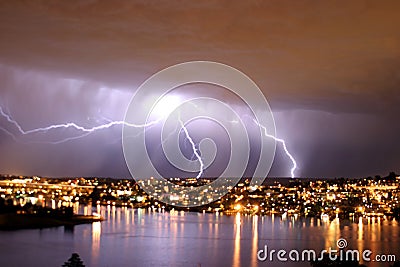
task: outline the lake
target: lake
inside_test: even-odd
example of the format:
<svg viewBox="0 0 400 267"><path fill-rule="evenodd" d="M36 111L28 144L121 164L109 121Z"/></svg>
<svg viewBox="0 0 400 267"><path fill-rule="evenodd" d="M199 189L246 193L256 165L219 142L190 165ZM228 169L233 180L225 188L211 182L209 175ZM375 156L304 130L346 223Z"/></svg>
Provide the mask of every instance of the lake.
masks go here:
<svg viewBox="0 0 400 267"><path fill-rule="evenodd" d="M256 253L266 245L270 251L284 249L288 252L295 249L299 251L313 249L318 252L329 247L336 250L338 238L345 238L348 243L347 248L362 251L368 249L373 252L371 259L377 254L394 255L400 260L400 234L398 221L373 218L354 221L325 221L314 218L301 218L274 216L252 216L181 212L154 212L142 209L136 210L124 207L120 208L112 206L104 207L79 206L75 208L84 214L99 213L107 220L100 222L76 226L72 229L56 228L0 232L0 266L61 266L74 252L78 253L86 266L247 266L311 266L306 262L279 262L276 257L272 261L259 261ZM369 262L366 266L389 266L390 263Z"/></svg>

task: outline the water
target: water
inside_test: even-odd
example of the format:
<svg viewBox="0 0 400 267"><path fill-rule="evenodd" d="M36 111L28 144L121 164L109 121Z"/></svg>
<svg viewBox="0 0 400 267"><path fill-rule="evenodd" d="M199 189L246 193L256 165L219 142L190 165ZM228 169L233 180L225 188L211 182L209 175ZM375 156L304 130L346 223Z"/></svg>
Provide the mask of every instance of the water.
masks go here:
<svg viewBox="0 0 400 267"><path fill-rule="evenodd" d="M301 218L296 220L292 218L283 219L279 216L235 216L195 213L157 213L144 210L135 210L127 208L97 207L92 210L99 212L107 221L75 226L72 230L63 227L38 230L24 230L8 232L0 232L0 266L60 266L76 251L87 266L259 266L311 266L306 262L288 262L284 263L264 261L257 261L257 251L267 245L269 249L280 249L293 250L314 249L318 252L329 247L336 249L336 240L342 237L348 241L348 248L361 250L370 249L374 254L395 254L400 260L400 250L399 246L400 234L398 223L394 221L373 219L356 222L340 222L336 220L329 222L311 218ZM92 207L78 207L82 213L91 214ZM389 266L390 263L380 264L372 262L366 266Z"/></svg>

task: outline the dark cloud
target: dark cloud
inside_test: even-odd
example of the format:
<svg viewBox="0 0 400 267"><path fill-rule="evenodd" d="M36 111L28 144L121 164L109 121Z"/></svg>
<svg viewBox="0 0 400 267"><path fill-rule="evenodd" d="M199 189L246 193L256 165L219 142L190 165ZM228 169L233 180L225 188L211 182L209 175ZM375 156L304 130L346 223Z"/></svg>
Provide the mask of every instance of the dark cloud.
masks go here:
<svg viewBox="0 0 400 267"><path fill-rule="evenodd" d="M400 3L385 1L381 3L358 1L337 5L332 2L317 3L308 1L287 2L283 1L258 1L250 3L211 1L206 4L198 4L175 1L164 2L84 1L80 3L7 1L2 3L0 8L1 32L0 57L3 62L27 68L44 69L74 78L82 77L97 81L121 83L130 86L136 86L148 76L163 67L186 60L205 59L220 61L238 67L256 80L270 98L279 102L287 102L309 107L321 99L351 100L356 103L358 98L367 99L381 95L394 96L399 82L398 68L400 36L397 26L400 22L397 13Z"/></svg>
<svg viewBox="0 0 400 267"><path fill-rule="evenodd" d="M301 166L300 174L306 176L328 176L364 175L371 172L385 173L396 168L400 159L397 140L400 93L400 37L398 12L400 5L399 1L351 1L347 3L332 1L254 1L250 2L214 1L199 2L173 1L1 1L0 6L0 101L2 106L8 107L15 117L28 128L67 120L92 125L98 120L98 114L114 119L121 119L132 92L150 75L167 66L190 60L209 60L223 62L241 70L251 77L263 91L276 114L278 134L286 138ZM0 171L29 173L34 171L56 175L100 175L106 173L125 176L126 170L121 171L121 156L114 146L96 146L97 152L82 152L82 142L59 146L56 153L53 148L34 145L22 156L20 151L26 147L15 143L5 134L1 134L1 150L12 155L0 163ZM116 130L113 134L85 140L85 148L105 140L119 138ZM65 157L82 160L89 156L94 163L77 167L75 163L64 165ZM37 157L49 160L51 164L34 164L30 161ZM272 170L275 175L288 175L284 167L277 167ZM2 119L0 126L9 127Z"/></svg>

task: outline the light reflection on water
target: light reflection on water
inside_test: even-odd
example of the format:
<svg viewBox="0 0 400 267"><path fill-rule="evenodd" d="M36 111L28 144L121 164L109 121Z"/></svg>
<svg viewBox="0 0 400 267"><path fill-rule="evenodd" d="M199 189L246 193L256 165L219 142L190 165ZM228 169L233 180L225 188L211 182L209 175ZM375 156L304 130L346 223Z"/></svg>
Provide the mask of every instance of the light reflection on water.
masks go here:
<svg viewBox="0 0 400 267"><path fill-rule="evenodd" d="M95 222L93 223L92 224L92 255L93 263L97 265L98 263L99 258L100 254L100 248L101 230L101 222Z"/></svg>
<svg viewBox="0 0 400 267"><path fill-rule="evenodd" d="M235 216L235 234L234 245L233 262L233 266L235 267L239 267L240 265L240 254L241 236L241 217L240 213L237 213Z"/></svg>
<svg viewBox="0 0 400 267"><path fill-rule="evenodd" d="M91 214L95 212L104 217L106 221L77 226L71 231L64 231L64 227L39 230L24 230L13 232L0 232L0 266L60 266L75 252L79 253L86 266L253 266L311 266L307 263L297 263L259 262L256 257L257 251L267 245L269 249L290 249L315 249L317 252L330 247L336 250L336 240L344 236L348 242L348 248L362 250L369 249L376 253L394 254L400 259L400 248L391 244L398 244L400 240L398 222L379 219L360 220L353 222L335 220L328 222L315 218L300 218L296 220L290 216L283 220L280 216L254 216L193 213L158 213L142 209L134 210L126 207L74 206L80 213ZM23 251L24 257L19 256ZM381 266L371 264L367 266Z"/></svg>
<svg viewBox="0 0 400 267"><path fill-rule="evenodd" d="M257 255L258 249L258 216L256 215L252 217L252 246L251 255ZM258 262L256 261L258 261L256 257L253 257L251 262L251 266L253 267L257 266Z"/></svg>

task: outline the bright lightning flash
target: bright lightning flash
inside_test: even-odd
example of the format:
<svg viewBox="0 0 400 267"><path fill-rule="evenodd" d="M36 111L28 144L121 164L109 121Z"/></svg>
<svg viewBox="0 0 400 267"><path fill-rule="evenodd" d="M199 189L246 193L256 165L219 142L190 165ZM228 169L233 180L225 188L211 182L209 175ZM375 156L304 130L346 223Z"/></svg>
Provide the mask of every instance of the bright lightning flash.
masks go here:
<svg viewBox="0 0 400 267"><path fill-rule="evenodd" d="M256 123L260 128L264 130L264 133L266 137L272 138L276 141L280 143L281 143L286 155L289 157L293 165L290 171L291 175L291 179L292 178L296 177L294 173L297 168L297 162L288 150L286 145L285 140L278 138L272 135L268 134L267 128L259 123L257 120L253 119L254 123Z"/></svg>
<svg viewBox="0 0 400 267"><path fill-rule="evenodd" d="M196 178L200 178L204 171L204 164L196 146L187 129L182 121L180 121L181 126L185 134L187 139L190 143L192 147L193 152L196 157L198 160L200 165L200 169L198 174Z"/></svg>
<svg viewBox="0 0 400 267"><path fill-rule="evenodd" d="M51 130L73 128L84 133L78 136L66 138L59 141L53 142L49 142L53 144L57 144L76 139L84 137L96 131L110 128L117 125L123 125L131 127L140 128L145 128L157 124L161 119L156 120L145 124L136 124L130 123L123 121L111 121L105 124L100 125L88 128L86 128L75 123L71 122L60 124L51 125L46 127L37 128L29 130L25 130L20 126L18 122L13 119L9 114L5 113L0 106L0 115L7 119L7 121L14 125L18 129L19 133L23 135L27 135L36 133L47 132ZM12 136L15 141L16 137L10 132L3 128L0 129L3 130L8 134Z"/></svg>
<svg viewBox="0 0 400 267"><path fill-rule="evenodd" d="M162 118L145 124L134 124L123 121L109 121L108 123L88 128L84 127L72 122L61 124L49 125L51 126L37 128L29 130L24 130L18 122L16 121L0 107L0 115L4 117L7 121L15 126L20 134L25 135L47 132L51 130L72 128L83 133L83 134L77 136L65 138L61 140L53 142L47 142L45 143L57 144L81 138L86 136L96 131L110 128L117 125L123 125L131 127L141 128L145 128L159 123ZM292 179L294 177L294 173L297 168L297 164L294 158L288 150L286 146L285 140L276 137L272 135L268 134L266 127L258 123L258 121L254 120L255 123L263 130L266 137L272 138L276 141L282 144L282 146L286 154L290 159L293 165L290 171ZM200 168L197 178L201 177L204 171L204 164L195 143L189 134L189 132L181 120L180 122L183 130L187 139L190 143L192 147L195 156L199 162ZM0 126L0 129L12 137L16 142L19 139L12 133L8 130Z"/></svg>

